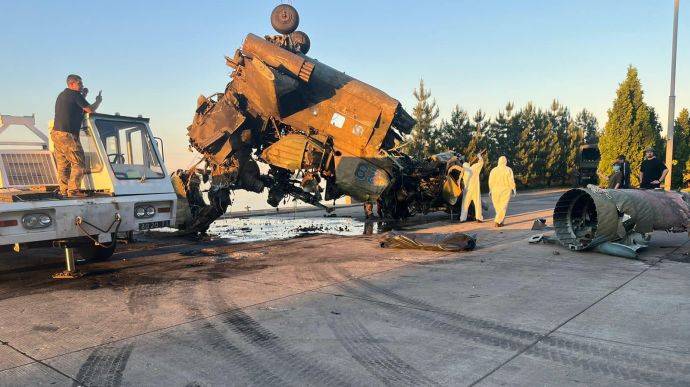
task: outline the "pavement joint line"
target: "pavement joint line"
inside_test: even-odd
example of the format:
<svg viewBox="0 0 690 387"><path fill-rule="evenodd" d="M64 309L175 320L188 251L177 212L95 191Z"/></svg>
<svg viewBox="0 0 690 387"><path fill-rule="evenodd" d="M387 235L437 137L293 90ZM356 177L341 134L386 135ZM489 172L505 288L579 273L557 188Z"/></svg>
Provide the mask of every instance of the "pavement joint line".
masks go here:
<svg viewBox="0 0 690 387"><path fill-rule="evenodd" d="M568 323L581 315L611 295L641 276L662 261L664 258L660 258L623 283L607 293L585 308L576 314L567 319L545 334L542 335L519 351L497 366L492 369L486 374L468 385L468 387L474 386L481 382L512 361L530 349ZM681 246L664 255L663 257L668 257L683 246ZM683 245L688 244L687 240Z"/></svg>
<svg viewBox="0 0 690 387"><path fill-rule="evenodd" d="M1 345L3 345L9 348L32 361L28 363L8 368L4 370L0 371L1 372L7 371L16 368L22 367L33 364L39 364L71 380L76 384L81 385L81 383L76 379L65 373L61 371L55 367L48 364L41 360L37 359L22 351L12 345L8 342L4 341L0 341Z"/></svg>

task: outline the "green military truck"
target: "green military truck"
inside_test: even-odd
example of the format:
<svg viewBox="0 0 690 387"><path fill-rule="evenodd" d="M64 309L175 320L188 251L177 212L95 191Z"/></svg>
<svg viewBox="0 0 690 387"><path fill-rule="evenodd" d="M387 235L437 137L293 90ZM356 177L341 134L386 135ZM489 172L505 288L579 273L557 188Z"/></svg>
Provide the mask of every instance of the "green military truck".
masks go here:
<svg viewBox="0 0 690 387"><path fill-rule="evenodd" d="M601 156L597 144L582 144L579 148L576 164L576 186L585 186L588 184L598 185L599 181L597 170Z"/></svg>

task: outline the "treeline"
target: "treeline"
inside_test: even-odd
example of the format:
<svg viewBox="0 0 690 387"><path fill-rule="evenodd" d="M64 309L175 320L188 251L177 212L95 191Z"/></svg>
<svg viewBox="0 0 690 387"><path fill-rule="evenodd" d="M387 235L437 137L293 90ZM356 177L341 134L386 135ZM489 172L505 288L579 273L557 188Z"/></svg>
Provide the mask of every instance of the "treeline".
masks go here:
<svg viewBox="0 0 690 387"><path fill-rule="evenodd" d="M582 110L573 117L569 109L554 100L549 108L545 109L537 107L530 103L518 110L510 102L494 117L488 117L481 109L471 116L464 110L456 105L452 111L449 119L438 122L439 110L424 82L420 80L420 84L413 94L418 101L412 113L417 123L410 136L407 149L412 156L422 158L436 153L450 150L459 152L469 159L473 159L475 154L481 151L486 151L486 165L482 175L482 180L487 180L489 169L495 166L500 156L506 156L518 182L525 186L535 187L540 186L562 185L570 183L575 175L576 159L581 143L596 143L598 139L598 123L593 114L586 110Z"/></svg>
<svg viewBox="0 0 690 387"><path fill-rule="evenodd" d="M657 150L657 157L663 161L665 157L665 143L661 136L662 127L653 107L645 103L637 69L629 65L625 79L619 86L603 130L599 130L597 119L586 108L575 114L556 100L547 108L536 107L531 102L518 110L510 101L495 117L488 117L481 109L471 116L456 104L448 119L438 122L439 110L429 91L422 80L413 94L417 102L412 114L418 122L407 140L407 152L416 157L423 158L436 153L450 150L459 152L471 160L477 152L484 150L488 153L482 180L487 180L489 169L495 166L500 156L506 156L518 182L524 186L534 187L572 184L576 175L577 159L580 145L598 143L601 156L598 172L603 186L612 171L612 165L619 155L625 155L633 171L631 182L635 187L638 183L638 173L645 149L651 147ZM675 122L673 177L673 188L685 187L690 179L690 115L687 109L682 109Z"/></svg>

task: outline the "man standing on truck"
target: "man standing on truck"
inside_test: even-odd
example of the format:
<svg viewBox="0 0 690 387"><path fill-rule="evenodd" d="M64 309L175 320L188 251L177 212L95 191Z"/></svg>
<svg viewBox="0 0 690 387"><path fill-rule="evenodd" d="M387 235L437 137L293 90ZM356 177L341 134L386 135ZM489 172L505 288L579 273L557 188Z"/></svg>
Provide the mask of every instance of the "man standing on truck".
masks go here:
<svg viewBox="0 0 690 387"><path fill-rule="evenodd" d="M67 78L67 88L60 93L56 99L54 125L50 135L53 142L53 152L57 168L60 195L71 197L83 197L87 196L80 188L85 166L85 156L79 138L81 128L85 113L92 113L96 111L103 99L100 91L94 104L89 104L82 93L84 88L81 77L71 73Z"/></svg>
<svg viewBox="0 0 690 387"><path fill-rule="evenodd" d="M667 167L655 156L655 150L652 148L648 148L645 152L645 159L641 162L640 177L640 189L651 189L660 188L661 183L665 178L668 171Z"/></svg>

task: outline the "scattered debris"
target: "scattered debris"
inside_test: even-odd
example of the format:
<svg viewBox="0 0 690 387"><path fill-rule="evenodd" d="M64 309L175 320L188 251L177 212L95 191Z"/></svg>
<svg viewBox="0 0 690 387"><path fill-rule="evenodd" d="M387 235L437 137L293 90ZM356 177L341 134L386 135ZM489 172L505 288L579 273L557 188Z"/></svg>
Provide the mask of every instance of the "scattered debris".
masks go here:
<svg viewBox="0 0 690 387"><path fill-rule="evenodd" d="M535 244L542 243L549 244L553 244L557 242L553 235L536 234L532 236L528 239L528 243Z"/></svg>
<svg viewBox="0 0 690 387"><path fill-rule="evenodd" d="M204 255L211 256L219 255L219 252L216 250L212 248L203 248L199 250L199 253Z"/></svg>
<svg viewBox="0 0 690 387"><path fill-rule="evenodd" d="M393 231L384 235L380 242L380 247L391 248L418 249L424 250L447 251L466 251L473 250L476 246L476 237L466 234L458 232L450 233L427 233L397 232Z"/></svg>
<svg viewBox="0 0 690 387"><path fill-rule="evenodd" d="M536 219L535 219L533 224L531 230L543 230L547 228L546 221L546 219L544 218L538 218Z"/></svg>

